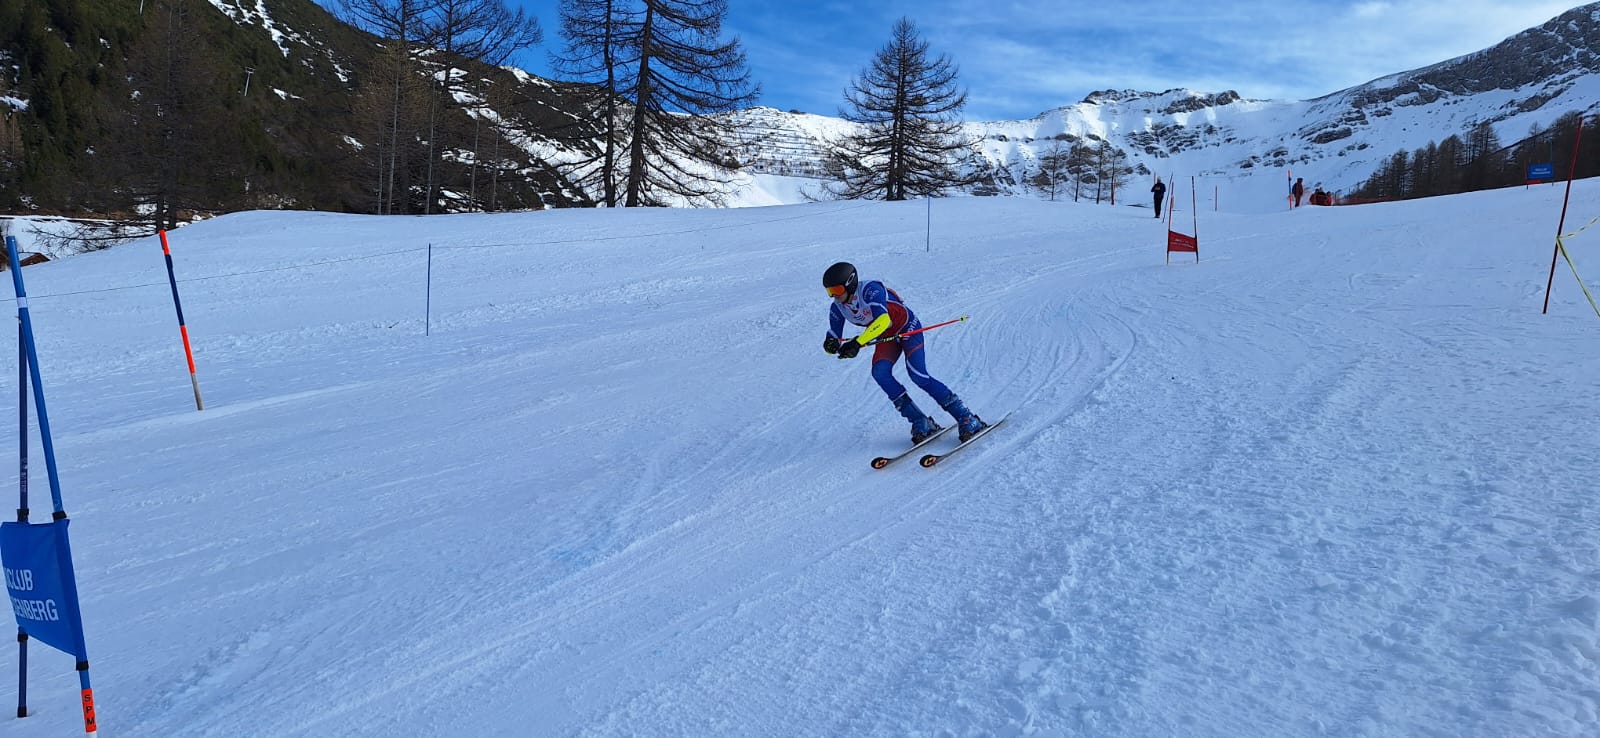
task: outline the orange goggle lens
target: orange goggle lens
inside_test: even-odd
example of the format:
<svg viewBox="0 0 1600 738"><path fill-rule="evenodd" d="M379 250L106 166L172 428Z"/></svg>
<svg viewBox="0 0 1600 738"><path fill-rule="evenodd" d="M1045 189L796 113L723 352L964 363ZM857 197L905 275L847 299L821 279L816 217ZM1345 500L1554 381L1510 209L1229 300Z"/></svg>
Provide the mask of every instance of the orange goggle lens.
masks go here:
<svg viewBox="0 0 1600 738"><path fill-rule="evenodd" d="M843 296L845 293L845 287L841 285L832 286L826 287L827 294L831 296Z"/></svg>

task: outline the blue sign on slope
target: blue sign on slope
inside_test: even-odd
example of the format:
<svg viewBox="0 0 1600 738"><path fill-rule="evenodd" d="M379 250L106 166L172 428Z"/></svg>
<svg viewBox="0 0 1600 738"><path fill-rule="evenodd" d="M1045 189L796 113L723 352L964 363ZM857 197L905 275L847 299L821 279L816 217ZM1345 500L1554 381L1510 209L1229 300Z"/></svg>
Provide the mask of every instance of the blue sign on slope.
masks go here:
<svg viewBox="0 0 1600 738"><path fill-rule="evenodd" d="M64 652L83 658L83 637L76 588L70 564L62 565L68 519L63 519L49 524L30 524L19 522L0 523L0 560L3 560L5 581L12 609L19 627L30 636Z"/></svg>
<svg viewBox="0 0 1600 738"><path fill-rule="evenodd" d="M1554 179L1554 169L1553 164L1546 163L1544 164L1529 164L1527 180L1547 180Z"/></svg>

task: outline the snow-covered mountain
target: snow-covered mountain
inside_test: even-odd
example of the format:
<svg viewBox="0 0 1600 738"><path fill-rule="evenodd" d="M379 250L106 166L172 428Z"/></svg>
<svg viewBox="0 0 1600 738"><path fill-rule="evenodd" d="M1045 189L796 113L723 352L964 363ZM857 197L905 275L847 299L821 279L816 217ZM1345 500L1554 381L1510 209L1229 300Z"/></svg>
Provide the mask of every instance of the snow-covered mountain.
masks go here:
<svg viewBox="0 0 1600 738"><path fill-rule="evenodd" d="M1021 193L1043 150L1060 137L1108 141L1127 157L1122 162L1138 173L1167 175L1185 186L1192 175L1202 196L1237 210L1280 207L1288 173L1334 190L1346 190L1369 177L1384 157L1467 131L1482 120L1493 123L1502 142L1512 143L1570 111L1589 112L1600 98L1600 2L1578 8L1481 51L1304 101L1246 99L1232 91L1166 91L1104 90L1025 120L969 122L966 127L975 143L968 165L983 168L986 182L974 194ZM248 47L248 56L217 59L217 67L270 94L253 98L247 113L272 135L261 139L262 157L337 164L332 170L303 175L288 163L250 178L246 191L266 192L289 206L360 210L370 201L379 128L361 125L349 104L380 42L338 21L310 0L184 0L237 35L209 54ZM556 207L591 204L598 193L585 192L563 165L588 158L596 149L593 102L583 85L560 84L517 70L454 63L438 55L429 59L429 75L448 82L454 103L439 130L439 171L427 170L425 156L413 157L409 191L433 191L430 211ZM750 128L749 144L734 154L745 169L727 173L735 191L732 205L795 203L820 190L821 165L828 143L853 125L838 118L757 108L735 114ZM0 106L33 114L23 90L7 90L1 74ZM316 178L345 177L338 188L303 186Z"/></svg>
<svg viewBox="0 0 1600 738"><path fill-rule="evenodd" d="M1348 189L1369 177L1382 159L1402 149L1410 151L1453 134L1464 134L1481 121L1491 121L1503 143L1525 138L1532 126L1547 127L1563 113L1592 111L1600 99L1600 2L1573 10L1492 47L1417 70L1398 73L1308 101L1251 100L1230 91L1210 93L1179 89L1157 92L1110 90L1092 93L1079 103L1048 110L1028 120L976 122L967 125L1001 192L1021 191L1027 174L1037 170L1037 157L1059 135L1108 141L1128 155L1127 164L1142 172L1229 181L1258 201L1257 190L1275 193L1264 202L1277 206L1288 171L1334 190ZM766 109L748 114L753 126L775 134L781 145L765 147L751 158L753 169L770 175L811 170L828 134L849 125L838 120Z"/></svg>

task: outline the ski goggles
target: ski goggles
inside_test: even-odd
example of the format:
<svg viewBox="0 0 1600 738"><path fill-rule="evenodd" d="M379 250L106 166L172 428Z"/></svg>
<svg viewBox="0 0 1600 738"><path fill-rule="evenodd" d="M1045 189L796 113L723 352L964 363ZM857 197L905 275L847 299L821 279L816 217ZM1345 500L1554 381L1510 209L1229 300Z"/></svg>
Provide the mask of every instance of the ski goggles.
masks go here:
<svg viewBox="0 0 1600 738"><path fill-rule="evenodd" d="M845 295L845 285L826 286L827 294L832 297L836 297Z"/></svg>

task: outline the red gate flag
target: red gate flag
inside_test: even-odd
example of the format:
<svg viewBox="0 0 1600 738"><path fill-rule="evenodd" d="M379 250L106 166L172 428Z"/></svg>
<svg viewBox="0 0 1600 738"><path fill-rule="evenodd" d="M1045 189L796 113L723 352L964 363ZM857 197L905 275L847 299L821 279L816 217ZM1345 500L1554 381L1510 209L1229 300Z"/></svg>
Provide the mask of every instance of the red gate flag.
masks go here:
<svg viewBox="0 0 1600 738"><path fill-rule="evenodd" d="M1166 263L1170 264L1170 254L1174 252L1187 253L1195 253L1197 264L1199 260L1198 239L1198 216L1197 193L1195 189L1195 180L1191 176L1191 201L1194 223L1194 236L1174 231L1172 227L1175 208L1169 206L1166 223L1167 236L1166 253Z"/></svg>

